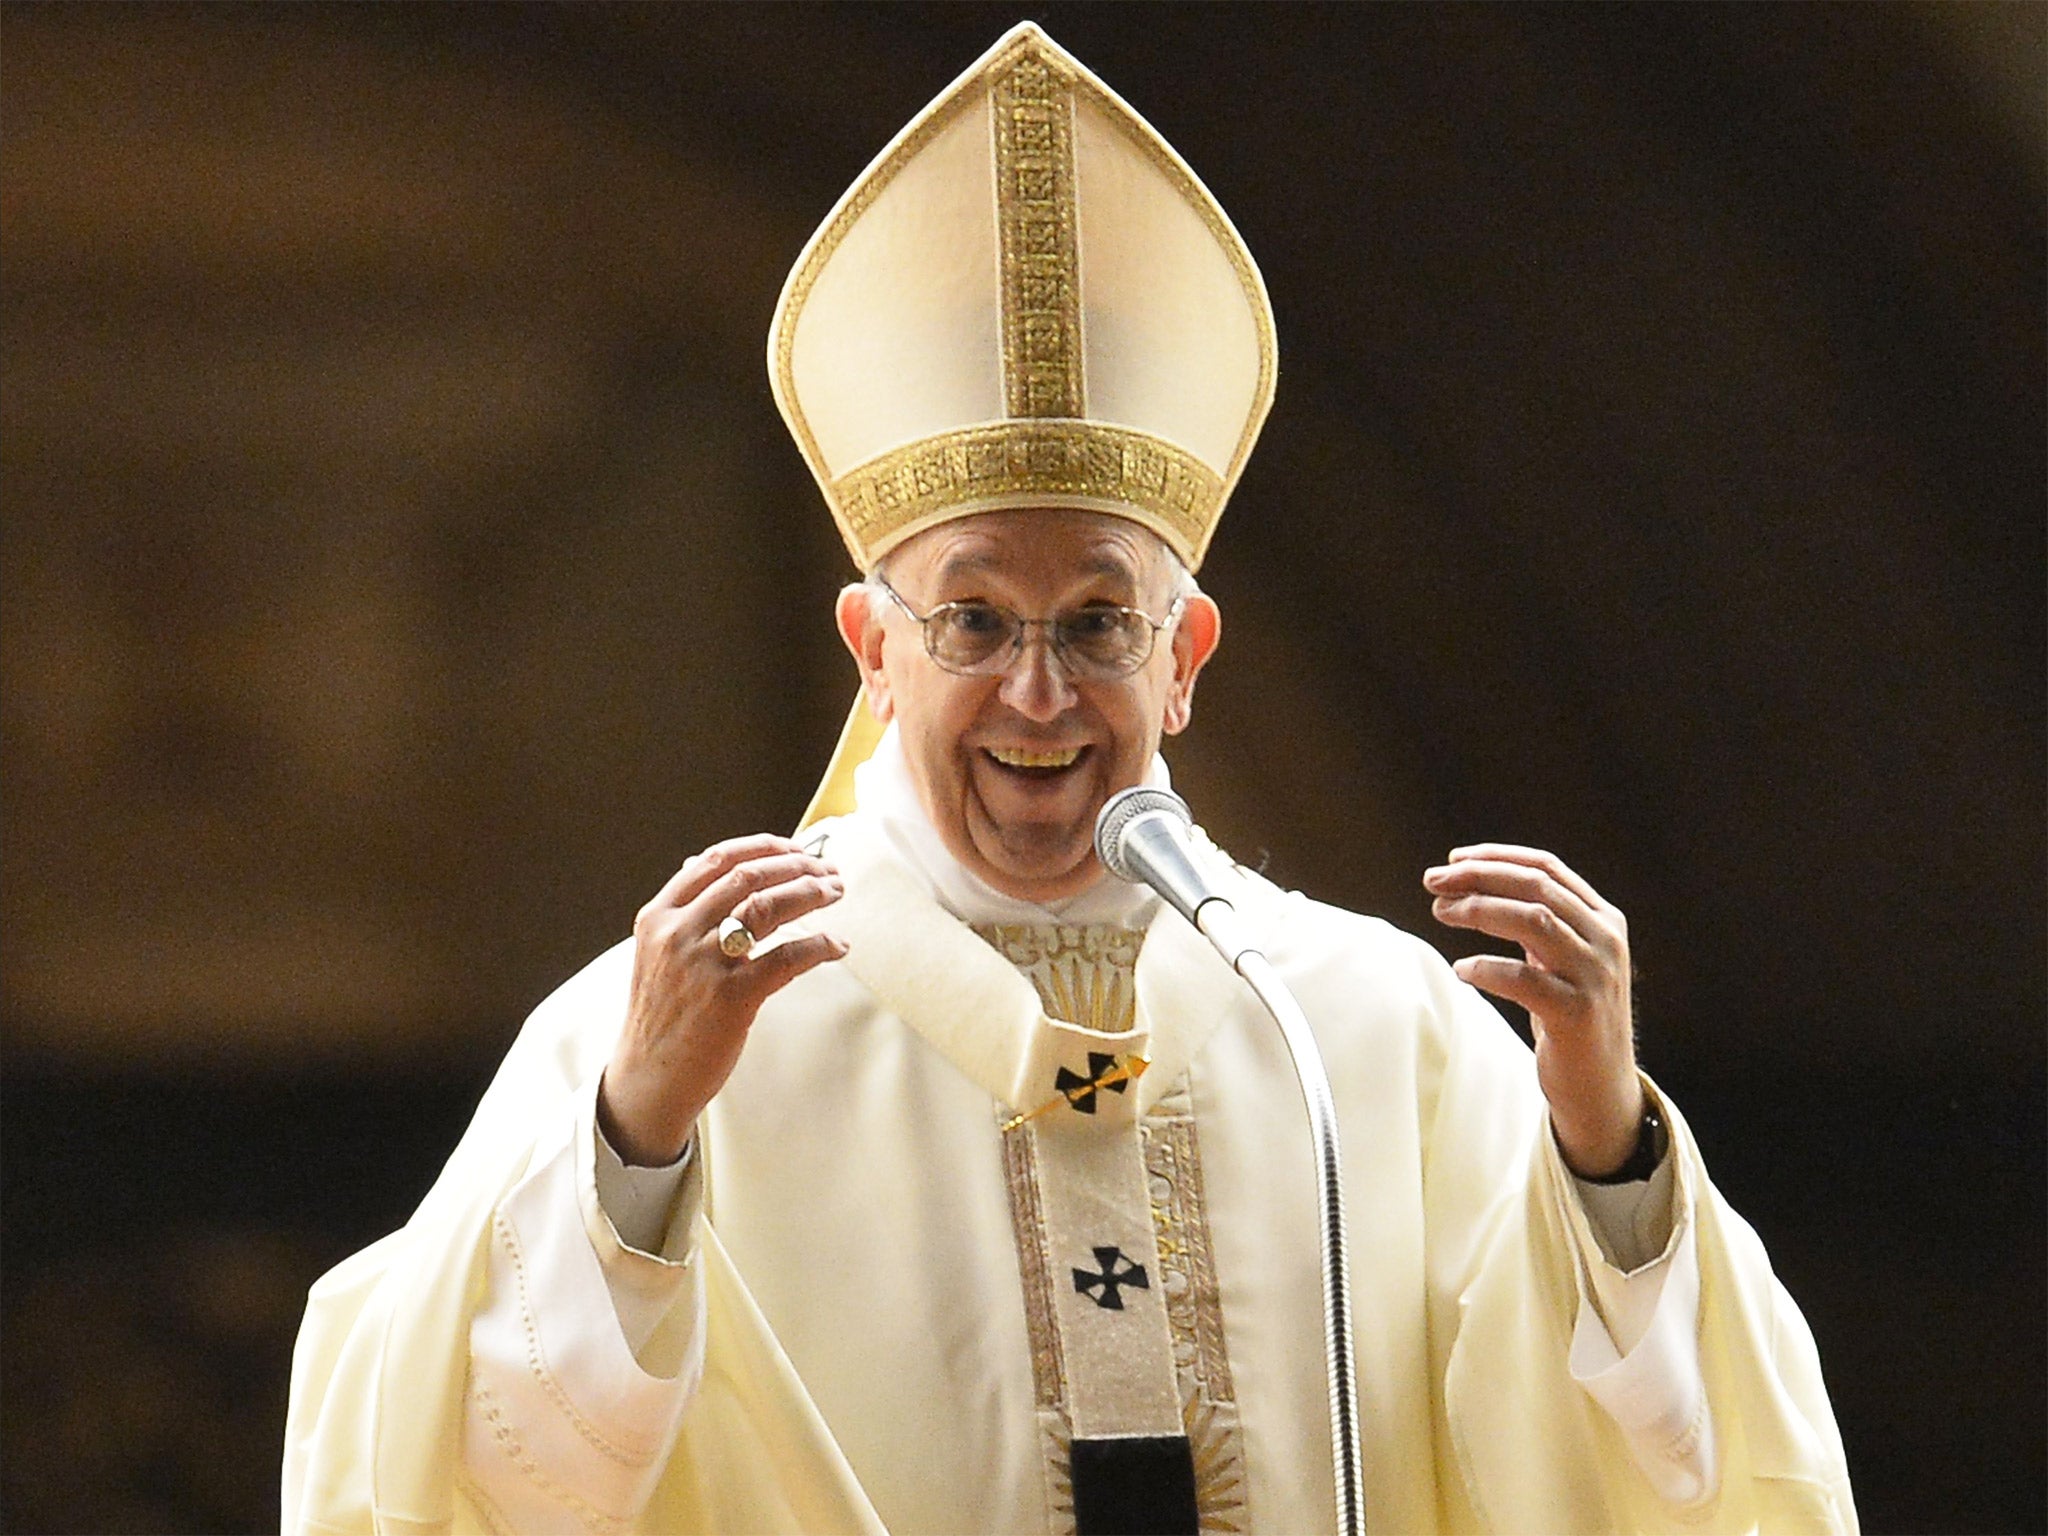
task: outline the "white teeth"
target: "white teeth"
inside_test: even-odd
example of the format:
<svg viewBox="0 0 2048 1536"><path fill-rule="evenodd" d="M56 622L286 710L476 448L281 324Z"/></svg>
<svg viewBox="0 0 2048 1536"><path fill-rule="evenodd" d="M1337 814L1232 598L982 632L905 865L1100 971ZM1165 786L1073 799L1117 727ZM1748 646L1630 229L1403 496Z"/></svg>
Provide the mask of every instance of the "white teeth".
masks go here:
<svg viewBox="0 0 2048 1536"><path fill-rule="evenodd" d="M989 755L1006 766L1035 769L1054 769L1069 766L1080 757L1081 748L1035 752L1022 750L989 748Z"/></svg>

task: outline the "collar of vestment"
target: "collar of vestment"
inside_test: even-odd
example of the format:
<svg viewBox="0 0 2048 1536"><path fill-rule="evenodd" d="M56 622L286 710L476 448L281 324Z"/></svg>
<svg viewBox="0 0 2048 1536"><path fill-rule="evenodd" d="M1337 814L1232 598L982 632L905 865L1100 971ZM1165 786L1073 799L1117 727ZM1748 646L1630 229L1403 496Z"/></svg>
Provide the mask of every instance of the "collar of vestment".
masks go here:
<svg viewBox="0 0 2048 1536"><path fill-rule="evenodd" d="M1106 1126L1143 1116L1184 1072L1243 985L1205 940L1169 906L1154 901L1130 971L1131 1008L1085 994L1091 971L1110 984L1118 953L1140 937L1127 930L1097 925L1031 924L1041 948L1034 971L1067 962L1076 984L1066 991L1085 1020L1052 1017L1038 987L1006 955L1022 959L1016 925L1005 925L985 939L938 903L930 881L905 861L878 817L859 813L819 825L824 854L844 875L846 894L819 922L850 946L842 965L965 1075L1013 1111L1027 1112L1104 1073L1103 1057L1147 1063L1127 1092L1082 1093L1067 1102L1082 1115L1055 1114L1052 1124Z"/></svg>

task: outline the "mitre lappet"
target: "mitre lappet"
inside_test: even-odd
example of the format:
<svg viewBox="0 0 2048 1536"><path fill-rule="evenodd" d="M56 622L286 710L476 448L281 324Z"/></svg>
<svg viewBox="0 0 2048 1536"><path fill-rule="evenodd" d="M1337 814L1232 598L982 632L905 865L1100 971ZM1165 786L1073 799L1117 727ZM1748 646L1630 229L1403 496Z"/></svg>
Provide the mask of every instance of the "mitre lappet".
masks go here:
<svg viewBox="0 0 2048 1536"><path fill-rule="evenodd" d="M1221 207L1173 149L1144 119L1033 23L1014 28L910 122L853 183L806 246L786 283L771 326L768 362L777 405L821 488L855 565L867 572L908 536L947 520L1004 508L1074 508L1130 518L1156 533L1192 570L1197 569L1271 404L1278 358L1270 305L1255 262ZM858 701L827 781L805 821L849 808L847 776L880 731Z"/></svg>

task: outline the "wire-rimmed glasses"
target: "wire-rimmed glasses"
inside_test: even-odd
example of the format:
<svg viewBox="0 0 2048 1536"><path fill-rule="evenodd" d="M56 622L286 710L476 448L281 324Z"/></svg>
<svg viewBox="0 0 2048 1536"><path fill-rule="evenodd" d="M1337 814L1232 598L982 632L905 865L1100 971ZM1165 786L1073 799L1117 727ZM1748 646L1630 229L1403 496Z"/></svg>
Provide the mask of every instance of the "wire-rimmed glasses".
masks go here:
<svg viewBox="0 0 2048 1536"><path fill-rule="evenodd" d="M1176 599L1164 618L1156 621L1140 609L1107 603L1092 603L1042 619L1027 619L1006 606L980 599L946 602L921 615L879 574L870 580L921 627L927 654L943 669L959 675L986 676L1005 673L1022 650L1028 629L1039 627L1070 678L1108 681L1129 676L1150 658L1159 632L1176 622L1185 605L1185 596Z"/></svg>

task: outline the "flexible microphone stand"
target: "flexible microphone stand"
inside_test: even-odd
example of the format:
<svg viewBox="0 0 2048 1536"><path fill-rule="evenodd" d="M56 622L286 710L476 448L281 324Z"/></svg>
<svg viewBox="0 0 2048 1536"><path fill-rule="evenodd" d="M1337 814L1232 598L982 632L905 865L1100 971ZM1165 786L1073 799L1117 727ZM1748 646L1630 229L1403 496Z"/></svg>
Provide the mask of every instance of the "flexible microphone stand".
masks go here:
<svg viewBox="0 0 2048 1536"><path fill-rule="evenodd" d="M1286 1044L1303 1094L1316 1146L1327 1376L1330 1400L1337 1529L1344 1536L1364 1536L1365 1514L1356 1377L1352 1338L1339 1137L1334 1101L1324 1063L1304 1014L1234 908L1198 863L1190 834L1193 820L1183 800L1167 791L1140 787L1121 791L1105 804L1098 818L1094 846L1104 866L1121 879L1150 886L1203 933L1254 992L1277 1025Z"/></svg>

